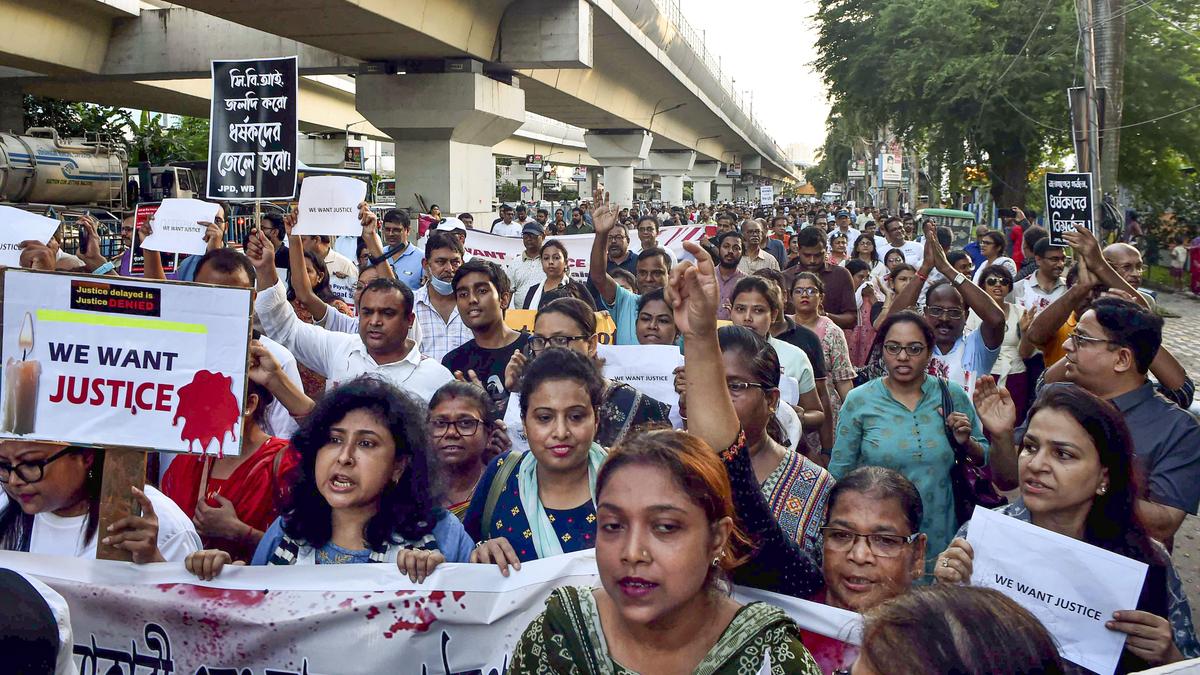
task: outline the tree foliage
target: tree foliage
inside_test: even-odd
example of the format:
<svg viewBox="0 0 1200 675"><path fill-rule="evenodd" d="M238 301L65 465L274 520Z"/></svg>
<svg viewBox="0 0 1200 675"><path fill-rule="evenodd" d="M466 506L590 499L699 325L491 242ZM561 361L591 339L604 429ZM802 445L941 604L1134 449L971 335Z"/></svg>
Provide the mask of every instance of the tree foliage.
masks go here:
<svg viewBox="0 0 1200 675"><path fill-rule="evenodd" d="M209 121L203 118L181 117L179 127L165 127L163 115L146 111L138 113L125 109L30 96L25 96L25 122L27 127L52 127L63 137L76 138L95 136L105 137L124 147L131 162L146 160L157 166L172 161L192 161L206 159L208 150Z"/></svg>

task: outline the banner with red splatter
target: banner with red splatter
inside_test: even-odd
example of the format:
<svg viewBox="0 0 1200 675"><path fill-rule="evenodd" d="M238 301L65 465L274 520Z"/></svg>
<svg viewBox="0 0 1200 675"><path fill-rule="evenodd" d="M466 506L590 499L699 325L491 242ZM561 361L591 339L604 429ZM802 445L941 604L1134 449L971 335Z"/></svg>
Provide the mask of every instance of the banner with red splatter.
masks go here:
<svg viewBox="0 0 1200 675"><path fill-rule="evenodd" d="M240 442L251 303L251 290L103 276L80 276L9 269L3 271L3 321L0 437L182 452L238 455Z"/></svg>
<svg viewBox="0 0 1200 675"><path fill-rule="evenodd" d="M200 582L177 563L145 565L0 552L0 566L36 576L64 597L70 607L75 657L81 675L116 673L127 675L301 675L400 673L406 675L498 675L505 672L514 645L529 623L541 612L551 591L559 586L598 586L594 552L590 550L527 563L504 578L490 565L445 564L421 584L413 584L391 564L335 565L279 567L227 567L215 582ZM857 644L858 617L850 612L766 592L737 588L734 596L743 601L759 600L780 606L805 629Z"/></svg>

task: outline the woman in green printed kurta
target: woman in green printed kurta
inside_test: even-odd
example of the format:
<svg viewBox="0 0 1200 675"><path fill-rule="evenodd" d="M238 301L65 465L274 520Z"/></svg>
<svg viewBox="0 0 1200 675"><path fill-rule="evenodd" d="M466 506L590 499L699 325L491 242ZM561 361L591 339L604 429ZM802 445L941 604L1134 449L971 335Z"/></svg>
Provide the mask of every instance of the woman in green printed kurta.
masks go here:
<svg viewBox="0 0 1200 675"><path fill-rule="evenodd" d="M926 373L933 338L932 331L920 316L910 312L901 312L885 320L878 333L888 374L856 388L849 393L842 407L829 472L837 479L859 466L879 466L896 470L915 484L925 507L920 529L928 538L928 551L936 551L948 546L958 528L949 473L954 461L954 453L946 436L947 422L943 414L941 388L937 378ZM964 390L955 383L947 383L955 412L949 418L951 428L960 443L965 443L972 458L985 465L989 448L973 405Z"/></svg>

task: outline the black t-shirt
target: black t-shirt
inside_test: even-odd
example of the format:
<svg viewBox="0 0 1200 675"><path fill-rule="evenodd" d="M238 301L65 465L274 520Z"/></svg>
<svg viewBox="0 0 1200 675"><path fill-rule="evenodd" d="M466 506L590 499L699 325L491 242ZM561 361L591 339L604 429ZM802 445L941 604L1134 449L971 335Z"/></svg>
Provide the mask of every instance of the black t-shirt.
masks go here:
<svg viewBox="0 0 1200 675"><path fill-rule="evenodd" d="M514 352L524 347L529 339L529 335L521 332L515 340L506 346L496 349L487 349L479 347L474 339L447 353L442 360L442 364L452 372L461 372L466 376L469 370L474 370L478 378L484 385L496 406L497 415L503 416L510 392L504 386L504 371Z"/></svg>
<svg viewBox="0 0 1200 675"><path fill-rule="evenodd" d="M289 269L290 265L289 255L289 249L285 244L276 249L275 256L275 267L281 269Z"/></svg>
<svg viewBox="0 0 1200 675"><path fill-rule="evenodd" d="M825 379L827 376L823 353L819 338L813 331L797 324L791 318L785 317L788 327L785 332L776 337L780 340L786 342L802 349L808 357L811 363L814 379L819 380Z"/></svg>

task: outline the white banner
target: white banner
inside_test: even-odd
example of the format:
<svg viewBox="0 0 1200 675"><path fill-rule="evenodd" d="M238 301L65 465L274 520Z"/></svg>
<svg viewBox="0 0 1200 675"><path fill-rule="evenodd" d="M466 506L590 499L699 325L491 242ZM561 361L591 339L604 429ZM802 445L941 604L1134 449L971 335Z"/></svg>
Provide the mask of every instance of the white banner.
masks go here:
<svg viewBox="0 0 1200 675"><path fill-rule="evenodd" d="M8 267L19 267L21 250L19 244L24 241L33 240L46 244L61 224L58 220L8 206L0 206L0 265Z"/></svg>
<svg viewBox="0 0 1200 675"><path fill-rule="evenodd" d="M679 398L674 387L674 368L683 365L683 356L676 345L598 345L597 355L603 362L603 373L606 378L626 383L646 395L672 407L677 407Z"/></svg>
<svg viewBox="0 0 1200 675"><path fill-rule="evenodd" d="M976 506L970 522L968 539L975 551L971 584L994 589L1010 597L1037 617L1054 638L1062 657L1098 673L1112 673L1117 666L1127 635L1105 628L1114 611L1135 609L1147 572L1148 565L1011 517Z"/></svg>
<svg viewBox="0 0 1200 675"><path fill-rule="evenodd" d="M77 276L10 269L3 271L3 360L1 437L162 450L176 452L203 451L235 455L239 452L249 330L251 290L109 277Z"/></svg>
<svg viewBox="0 0 1200 675"><path fill-rule="evenodd" d="M503 266L519 258L525 248L520 237L507 237L472 229L468 230L465 246L467 252L473 256L489 259ZM563 243L568 253L567 266L572 278L583 283L587 280L591 250L594 234L580 234L576 235L547 236L546 240L553 239ZM698 241L707 235L705 226L676 226L661 228L658 237L659 245L674 252L679 260L692 259L683 247L683 241ZM640 244L635 231L630 230L630 250L635 256L640 250ZM426 238L422 238L416 245L423 252Z"/></svg>
<svg viewBox="0 0 1200 675"><path fill-rule="evenodd" d="M293 230L294 235L360 236L363 231L358 217L358 206L366 197L367 183L355 178L343 176L313 176L304 178L300 186L297 224Z"/></svg>
<svg viewBox="0 0 1200 675"><path fill-rule="evenodd" d="M185 199L165 198L151 218L152 233L141 244L143 248L156 251L202 255L206 250L206 243L204 239L206 228L201 222L215 222L219 207L217 204L194 199Z"/></svg>
<svg viewBox="0 0 1200 675"><path fill-rule="evenodd" d="M132 674L185 673L198 675L373 674L497 674L505 671L513 647L530 622L542 611L551 590L565 585L597 586L594 552L590 550L527 563L504 579L492 565L443 564L422 584L413 584L391 564L225 568L217 582L200 582L177 562L145 565L0 552L0 566L36 576L64 597L70 607L76 658L81 675L115 672ZM767 601L786 610L802 627L856 644L859 619L855 614L819 604L755 590L737 591L739 599Z"/></svg>

